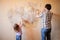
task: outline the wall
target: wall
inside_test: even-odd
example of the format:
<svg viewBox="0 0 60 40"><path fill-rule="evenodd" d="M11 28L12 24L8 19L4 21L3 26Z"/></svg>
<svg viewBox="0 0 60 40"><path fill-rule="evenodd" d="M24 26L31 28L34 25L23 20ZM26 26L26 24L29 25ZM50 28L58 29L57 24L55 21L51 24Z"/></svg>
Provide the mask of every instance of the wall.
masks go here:
<svg viewBox="0 0 60 40"><path fill-rule="evenodd" d="M60 5L60 0L0 0L0 40L15 40L15 33L12 26L9 21L7 14L10 9L13 9L18 8L22 6L24 7L28 2L31 2L33 6L34 7L38 9L43 10L45 4L47 3L51 3L52 5L52 10L50 10L54 13L52 21L52 40L59 40L60 38L59 33L60 35L60 7L59 3ZM23 33L22 40L41 40L41 33L40 35L41 31L40 33L40 28L39 24L41 23L37 23L41 21L36 21L38 22L35 22L33 26L29 25L29 27L23 27L22 29ZM37 25L37 26L36 27L36 25Z"/></svg>

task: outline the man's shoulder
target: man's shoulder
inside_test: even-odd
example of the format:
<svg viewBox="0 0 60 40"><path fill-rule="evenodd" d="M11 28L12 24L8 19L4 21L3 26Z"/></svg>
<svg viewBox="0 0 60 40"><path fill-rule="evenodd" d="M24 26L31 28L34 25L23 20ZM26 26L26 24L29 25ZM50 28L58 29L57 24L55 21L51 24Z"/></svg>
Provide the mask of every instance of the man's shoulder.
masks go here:
<svg viewBox="0 0 60 40"><path fill-rule="evenodd" d="M50 12L53 16L53 12L51 11Z"/></svg>

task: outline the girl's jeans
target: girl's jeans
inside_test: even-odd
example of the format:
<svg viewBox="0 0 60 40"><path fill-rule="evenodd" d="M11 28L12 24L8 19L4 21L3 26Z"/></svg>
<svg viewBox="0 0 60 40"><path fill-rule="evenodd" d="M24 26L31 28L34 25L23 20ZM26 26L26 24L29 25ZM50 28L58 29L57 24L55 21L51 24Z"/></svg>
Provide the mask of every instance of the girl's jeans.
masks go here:
<svg viewBox="0 0 60 40"><path fill-rule="evenodd" d="M16 40L21 40L21 35L16 35Z"/></svg>

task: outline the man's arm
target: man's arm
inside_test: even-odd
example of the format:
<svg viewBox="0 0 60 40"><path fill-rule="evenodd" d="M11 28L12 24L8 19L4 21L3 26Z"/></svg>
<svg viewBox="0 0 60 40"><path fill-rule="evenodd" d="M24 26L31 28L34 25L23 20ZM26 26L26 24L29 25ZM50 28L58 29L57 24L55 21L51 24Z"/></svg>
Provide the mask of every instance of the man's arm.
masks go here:
<svg viewBox="0 0 60 40"><path fill-rule="evenodd" d="M36 15L37 18L41 18L43 15L42 11L41 13Z"/></svg>

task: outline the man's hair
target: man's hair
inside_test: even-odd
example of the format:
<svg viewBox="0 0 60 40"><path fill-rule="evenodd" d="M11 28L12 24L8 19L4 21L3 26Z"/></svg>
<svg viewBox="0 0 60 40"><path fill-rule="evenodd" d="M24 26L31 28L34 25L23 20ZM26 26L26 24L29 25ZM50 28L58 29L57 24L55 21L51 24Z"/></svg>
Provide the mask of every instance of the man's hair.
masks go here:
<svg viewBox="0 0 60 40"><path fill-rule="evenodd" d="M46 9L51 10L51 4L46 4L45 7Z"/></svg>
<svg viewBox="0 0 60 40"><path fill-rule="evenodd" d="M17 24L14 25L14 30L17 31L19 31L19 25Z"/></svg>

